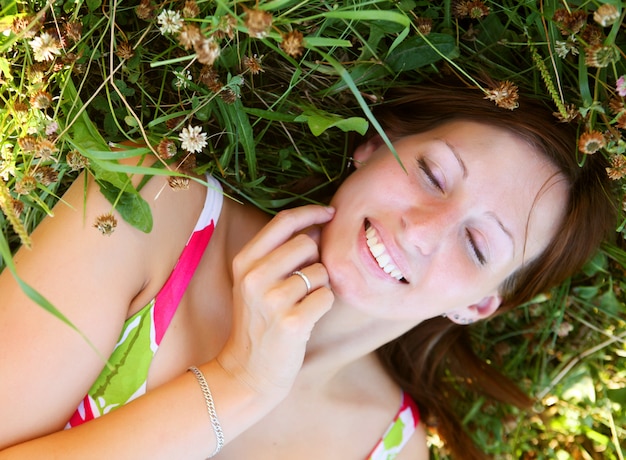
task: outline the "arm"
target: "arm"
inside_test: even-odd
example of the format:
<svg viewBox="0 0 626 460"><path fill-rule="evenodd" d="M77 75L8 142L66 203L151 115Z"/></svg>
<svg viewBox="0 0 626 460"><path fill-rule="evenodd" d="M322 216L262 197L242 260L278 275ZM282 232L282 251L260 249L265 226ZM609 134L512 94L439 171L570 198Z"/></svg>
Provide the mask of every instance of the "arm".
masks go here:
<svg viewBox="0 0 626 460"><path fill-rule="evenodd" d="M130 307L163 276L153 267L172 266L193 226L193 217L173 216L182 220L179 230L168 228L167 222L180 206L180 199L189 200L189 196L179 196L165 189L157 201L152 199L166 181L155 177L145 188L144 195L153 207L155 230L147 235L129 226L117 215L118 227L110 237L105 237L91 226L98 215L110 212L111 206L100 194L97 185L90 181L86 191L88 197L84 206L85 182L81 176L64 196L65 203L55 206L55 218L44 220L32 235L33 249L20 249L15 257L17 271L23 279L46 297L84 333L99 351L100 357L77 333L27 298L7 270L0 275L0 421L0 448L61 429L99 373L116 342ZM198 203L202 202L203 193L198 193ZM169 231L179 231L170 236ZM180 240L180 244L170 243Z"/></svg>
<svg viewBox="0 0 626 460"><path fill-rule="evenodd" d="M317 245L310 237L291 237L305 227L330 220L331 214L319 207L310 207L286 213L272 222L237 258L234 271L235 330L218 359L200 367L210 383L227 442L257 421L283 399L289 390L301 365L306 342L315 321L331 306L332 296L329 289L320 287L327 283L327 276L321 264L313 264L311 271L316 273L315 292L303 299L302 280L288 276L294 270L317 260ZM83 387L72 390L73 398L67 397L64 403L55 402L54 407L66 411L62 418L51 409L50 414L56 417L55 423L35 431L27 431L28 421L24 422L21 433L3 441L5 446L21 440L31 440L2 451L0 458L31 458L38 456L72 458L93 458L101 453L104 458L171 458L175 455L206 456L215 445L202 395L194 376L186 374L160 387L134 402L94 421L69 431L57 432L98 373L83 379ZM149 256L149 250L133 248L131 243L121 252L118 263L128 264L129 255L141 265L154 265L141 258ZM80 294L72 294L78 311L81 299L96 297L83 289ZM71 351L72 347L62 344L53 350ZM50 366L47 378L54 379L55 366ZM13 417L21 411L19 403L13 406ZM97 334L105 325L91 328L90 333ZM138 278L135 286L146 282L145 275ZM15 368L20 367L19 359L11 361ZM37 420L41 414L30 415L30 421ZM41 362L47 356L41 345ZM19 384L7 390L19 391ZM124 273L128 275L134 272L125 268ZM57 256L68 257L60 250ZM111 288L101 289L103 295ZM130 295L119 302L134 298ZM67 372L75 368L68 364ZM170 215L168 221L177 221Z"/></svg>

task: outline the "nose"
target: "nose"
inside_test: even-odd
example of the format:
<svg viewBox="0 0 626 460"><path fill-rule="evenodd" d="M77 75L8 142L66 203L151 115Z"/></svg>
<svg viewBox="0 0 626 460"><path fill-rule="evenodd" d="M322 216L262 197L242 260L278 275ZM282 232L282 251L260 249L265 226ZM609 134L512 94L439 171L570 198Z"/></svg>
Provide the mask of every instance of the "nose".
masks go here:
<svg viewBox="0 0 626 460"><path fill-rule="evenodd" d="M402 227L408 244L418 248L421 254L427 256L431 256L438 252L441 247L449 236L454 233L460 219L459 212L455 211L452 207L443 205L439 206L426 208L416 208L404 213L401 218Z"/></svg>

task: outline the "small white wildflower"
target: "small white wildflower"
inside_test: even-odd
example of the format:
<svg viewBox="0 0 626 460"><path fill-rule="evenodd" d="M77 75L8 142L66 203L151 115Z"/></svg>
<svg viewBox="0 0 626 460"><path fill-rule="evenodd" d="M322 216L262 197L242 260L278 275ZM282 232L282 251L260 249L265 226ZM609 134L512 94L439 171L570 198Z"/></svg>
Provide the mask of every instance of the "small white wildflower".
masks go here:
<svg viewBox="0 0 626 460"><path fill-rule="evenodd" d="M556 45L555 49L558 56L563 59L570 53L574 56L578 55L579 51L576 45L576 37L572 36L565 41L560 40L556 40Z"/></svg>
<svg viewBox="0 0 626 460"><path fill-rule="evenodd" d="M174 85L179 89L186 89L189 85L189 81L193 80L192 79L192 76L189 70L184 70L186 71L178 72L174 72L174 74L176 78L174 82Z"/></svg>
<svg viewBox="0 0 626 460"><path fill-rule="evenodd" d="M160 26L160 32L164 35L171 34L175 34L179 32L183 26L183 19L178 11L167 10L163 10L157 18L157 21Z"/></svg>
<svg viewBox="0 0 626 460"><path fill-rule="evenodd" d="M29 42L34 54L34 59L39 62L45 62L54 59L55 55L60 55L60 44L58 40L47 32L44 32Z"/></svg>
<svg viewBox="0 0 626 460"><path fill-rule="evenodd" d="M202 128L198 126L193 126L189 125L188 127L182 129L179 138L181 142L181 147L188 152L193 153L200 152L207 144L206 137L206 133L202 133Z"/></svg>

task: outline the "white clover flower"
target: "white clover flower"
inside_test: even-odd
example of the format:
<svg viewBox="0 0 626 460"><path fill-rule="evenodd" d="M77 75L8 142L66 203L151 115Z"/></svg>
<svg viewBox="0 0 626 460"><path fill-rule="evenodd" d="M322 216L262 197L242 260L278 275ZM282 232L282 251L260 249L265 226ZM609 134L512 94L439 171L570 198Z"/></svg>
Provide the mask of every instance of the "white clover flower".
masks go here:
<svg viewBox="0 0 626 460"><path fill-rule="evenodd" d="M179 32L183 26L183 19L178 11L168 10L163 10L157 18L157 21L160 26L160 32L164 35L171 34L175 34Z"/></svg>
<svg viewBox="0 0 626 460"><path fill-rule="evenodd" d="M179 138L181 142L181 147L185 150L191 153L199 152L207 145L206 134L202 132L202 128L198 126L193 126L189 125L188 127L182 129Z"/></svg>
<svg viewBox="0 0 626 460"><path fill-rule="evenodd" d="M45 62L54 59L55 55L60 55L60 44L58 40L47 32L44 32L29 42L34 54L34 59L39 62Z"/></svg>
<svg viewBox="0 0 626 460"><path fill-rule="evenodd" d="M176 78L174 82L174 85L179 89L184 89L188 88L189 84L189 80L190 82L192 80L192 76L189 70L184 70L186 71L178 72L174 72L174 74Z"/></svg>

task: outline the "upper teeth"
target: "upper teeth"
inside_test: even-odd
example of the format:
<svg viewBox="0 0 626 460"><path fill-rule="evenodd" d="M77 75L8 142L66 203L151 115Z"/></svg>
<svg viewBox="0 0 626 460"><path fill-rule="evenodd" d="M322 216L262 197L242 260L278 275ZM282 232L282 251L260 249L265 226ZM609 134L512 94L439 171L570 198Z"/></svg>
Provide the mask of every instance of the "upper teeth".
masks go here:
<svg viewBox="0 0 626 460"><path fill-rule="evenodd" d="M383 243L379 241L378 236L375 230L372 226L368 226L365 233L368 246L372 255L376 260L380 268L391 276L400 281L400 280L404 279L403 275L399 269L391 262L391 257L388 253L386 248Z"/></svg>

